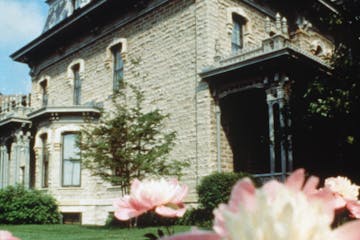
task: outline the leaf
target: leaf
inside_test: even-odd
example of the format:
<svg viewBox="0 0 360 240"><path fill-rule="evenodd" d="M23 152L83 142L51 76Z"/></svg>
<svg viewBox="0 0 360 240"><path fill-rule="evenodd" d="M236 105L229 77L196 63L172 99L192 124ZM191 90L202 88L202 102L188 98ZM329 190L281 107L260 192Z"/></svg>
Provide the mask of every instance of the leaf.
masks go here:
<svg viewBox="0 0 360 240"><path fill-rule="evenodd" d="M157 230L159 238L163 237L164 236L164 232L160 229Z"/></svg>
<svg viewBox="0 0 360 240"><path fill-rule="evenodd" d="M151 233L148 233L144 234L144 237L146 237L146 239L153 240L157 240L158 238L155 234Z"/></svg>

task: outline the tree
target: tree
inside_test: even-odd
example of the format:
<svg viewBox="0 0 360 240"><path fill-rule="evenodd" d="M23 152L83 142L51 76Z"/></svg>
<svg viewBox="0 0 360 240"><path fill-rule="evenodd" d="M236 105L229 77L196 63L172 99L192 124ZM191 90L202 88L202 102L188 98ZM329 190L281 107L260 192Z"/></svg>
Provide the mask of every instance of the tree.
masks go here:
<svg viewBox="0 0 360 240"><path fill-rule="evenodd" d="M108 113L101 109L102 115L99 124L84 127L81 131L79 144L84 166L91 171L92 175L100 177L111 184L120 186L124 194L128 193L132 180L136 178L141 179L147 176L180 176L182 168L188 165L186 162L182 162L175 160L168 160L167 158L174 145L175 132L165 133L163 129L164 121L168 116L161 113L159 109L146 112L142 107L144 96L142 92L137 88L130 85L122 88L112 96L113 109Z"/></svg>
<svg viewBox="0 0 360 240"><path fill-rule="evenodd" d="M360 121L360 16L359 12L360 4L360 0L343 0L341 1L331 1L329 7L332 3L331 11L324 13L324 9L319 6L311 9L319 14L312 14L311 20L317 25L326 31L334 38L335 48L335 53L332 60L333 71L326 77L318 77L309 87L305 96L308 103L308 108L307 121L312 129L324 133L328 132L332 133L322 137L324 141L333 143L334 149L328 148L328 151L333 151L336 167L342 174L346 174L360 181L357 171L357 162L360 156L360 128L357 126Z"/></svg>

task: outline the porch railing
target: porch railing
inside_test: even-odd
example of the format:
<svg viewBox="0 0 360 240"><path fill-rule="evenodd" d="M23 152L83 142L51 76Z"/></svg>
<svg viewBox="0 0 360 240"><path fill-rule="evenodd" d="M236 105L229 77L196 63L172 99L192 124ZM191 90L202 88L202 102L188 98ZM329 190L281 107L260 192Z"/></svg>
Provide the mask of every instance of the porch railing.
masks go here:
<svg viewBox="0 0 360 240"><path fill-rule="evenodd" d="M30 94L28 95L6 95L0 96L0 121L8 118L15 117L22 118L26 118L26 115L30 112L31 108Z"/></svg>

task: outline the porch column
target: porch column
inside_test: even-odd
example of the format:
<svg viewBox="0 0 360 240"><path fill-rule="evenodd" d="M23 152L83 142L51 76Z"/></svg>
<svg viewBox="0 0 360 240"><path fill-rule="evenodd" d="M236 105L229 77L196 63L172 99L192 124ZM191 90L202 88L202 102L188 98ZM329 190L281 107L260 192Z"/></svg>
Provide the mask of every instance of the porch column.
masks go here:
<svg viewBox="0 0 360 240"><path fill-rule="evenodd" d="M16 142L12 142L10 147L11 151L10 153L11 159L10 159L12 167L10 171L12 172L12 185L16 185L18 182L19 176L19 172L18 155L18 145Z"/></svg>
<svg viewBox="0 0 360 240"><path fill-rule="evenodd" d="M279 115L280 137L281 160L281 170L283 178L284 181L285 179L285 178L287 170L287 157L286 144L287 138L286 133L287 133L285 121L285 111L284 94L284 90L281 86L281 88L278 88L278 93L279 99L278 97Z"/></svg>
<svg viewBox="0 0 360 240"><path fill-rule="evenodd" d="M275 173L275 142L274 123L274 118L273 105L275 101L272 94L271 93L271 89L267 89L266 91L267 99L268 110L269 120L269 140L270 160L270 171L271 173Z"/></svg>
<svg viewBox="0 0 360 240"><path fill-rule="evenodd" d="M292 172L293 170L293 149L292 138L292 134L288 132L287 135L287 141L288 149L287 147L288 159L288 171ZM292 123L290 118L288 118L288 129L291 129Z"/></svg>
<svg viewBox="0 0 360 240"><path fill-rule="evenodd" d="M275 74L273 81L269 82L268 81L264 82L270 86L266 91L266 95L268 107L269 117L269 138L270 160L270 172L275 174L276 170L276 161L280 161L281 167L281 174L283 179L285 179L287 171L292 170L293 166L292 139L289 129L291 125L291 120L286 114L289 110L286 105L288 98L286 88L286 84L289 79L285 75ZM281 134L275 135L275 125L279 125L279 133ZM280 151L279 156L275 156L276 147L279 147ZM278 106L278 112L276 112L277 116L274 116L274 106ZM279 122L275 123L273 119L278 119ZM279 146L276 146L275 147L275 142L279 142ZM279 138L281 139L274 139Z"/></svg>
<svg viewBox="0 0 360 240"><path fill-rule="evenodd" d="M21 147L22 154L22 158L21 160L25 170L24 177L24 184L26 188L29 188L30 186L30 132L28 132L23 136L22 143L22 149Z"/></svg>
<svg viewBox="0 0 360 240"><path fill-rule="evenodd" d="M1 190L4 186L5 188L5 165L4 167L5 163L5 160L3 152L3 147L4 146L0 145L0 188Z"/></svg>

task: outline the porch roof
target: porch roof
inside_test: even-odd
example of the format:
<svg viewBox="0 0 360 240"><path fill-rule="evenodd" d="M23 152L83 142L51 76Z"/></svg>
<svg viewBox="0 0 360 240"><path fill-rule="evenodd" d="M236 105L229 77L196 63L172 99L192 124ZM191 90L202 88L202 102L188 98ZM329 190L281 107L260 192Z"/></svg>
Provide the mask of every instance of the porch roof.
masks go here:
<svg viewBox="0 0 360 240"><path fill-rule="evenodd" d="M236 54L219 60L215 64L204 69L199 75L206 81L211 81L218 76L235 71L254 71L272 69L275 65L287 71L289 66L308 66L311 68L327 72L332 69L329 63L321 58L306 51L280 36L276 36L270 39L264 40L262 46L255 48L242 50Z"/></svg>

